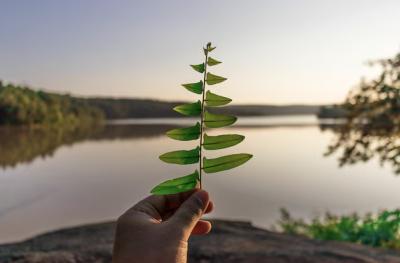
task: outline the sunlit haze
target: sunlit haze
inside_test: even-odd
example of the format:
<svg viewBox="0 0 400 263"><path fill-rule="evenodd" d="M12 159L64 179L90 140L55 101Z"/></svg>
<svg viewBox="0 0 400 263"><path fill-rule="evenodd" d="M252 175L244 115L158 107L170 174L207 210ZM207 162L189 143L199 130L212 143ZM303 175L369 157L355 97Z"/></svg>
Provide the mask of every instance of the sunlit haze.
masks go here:
<svg viewBox="0 0 400 263"><path fill-rule="evenodd" d="M0 5L0 79L53 91L71 93L77 95L153 98L167 100L189 100L195 98L183 89L179 84L200 80L199 74L190 69L187 65L202 62L202 45L211 40L217 47L212 56L225 62L213 69L216 74L227 77L228 81L214 89L232 98L237 103L271 103L275 104L298 103L316 104L340 102L351 87L357 84L363 75L372 76L375 71L368 68L364 62L373 59L394 56L400 49L400 1L349 1L294 0L258 1L194 1L182 0L158 1L52 0L30 1L1 0Z"/></svg>

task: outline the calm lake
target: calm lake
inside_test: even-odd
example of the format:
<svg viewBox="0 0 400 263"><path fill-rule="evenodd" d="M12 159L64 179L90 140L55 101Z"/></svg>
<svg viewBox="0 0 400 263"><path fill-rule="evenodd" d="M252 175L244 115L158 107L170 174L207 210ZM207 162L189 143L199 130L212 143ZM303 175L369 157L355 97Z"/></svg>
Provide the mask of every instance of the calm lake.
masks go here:
<svg viewBox="0 0 400 263"><path fill-rule="evenodd" d="M164 180L191 173L198 165L176 166L159 161L158 156L164 152L181 149L190 149L197 142L182 142L171 140L164 135L165 131L179 125L190 125L194 121L178 119L120 120L101 128L70 132L54 130L50 131L11 129L0 129L0 243L16 241L47 231L63 227L114 219L137 201L146 196L152 187ZM329 211L334 213L371 212L386 208L400 207L400 180L389 166L381 167L377 159L367 162L339 168L336 156L323 157L335 135L333 129L321 129L315 116L292 117L240 118L238 124L231 128L212 130L208 134L237 133L246 135L246 140L237 146L219 151L207 151L207 156L214 157L228 153L245 152L254 154L254 158L245 165L233 170L204 176L204 186L210 193L216 207L210 217L253 221L256 226L269 227L280 217L279 209L285 207L295 216L309 218Z"/></svg>

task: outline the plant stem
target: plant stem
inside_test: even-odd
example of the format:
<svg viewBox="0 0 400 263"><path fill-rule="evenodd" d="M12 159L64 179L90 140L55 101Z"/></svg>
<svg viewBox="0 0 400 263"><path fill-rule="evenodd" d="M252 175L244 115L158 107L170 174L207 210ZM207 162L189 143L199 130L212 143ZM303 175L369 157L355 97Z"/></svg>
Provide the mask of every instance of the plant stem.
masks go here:
<svg viewBox="0 0 400 263"><path fill-rule="evenodd" d="M200 160L199 161L199 167L200 169L199 173L199 177L200 189L202 189L202 180L203 160L202 151L203 143L204 121L204 117L205 107L204 107L206 88L206 80L207 68L208 52L206 48L205 55L204 69L204 73L202 91L201 113L201 117L200 134L200 147L199 156Z"/></svg>

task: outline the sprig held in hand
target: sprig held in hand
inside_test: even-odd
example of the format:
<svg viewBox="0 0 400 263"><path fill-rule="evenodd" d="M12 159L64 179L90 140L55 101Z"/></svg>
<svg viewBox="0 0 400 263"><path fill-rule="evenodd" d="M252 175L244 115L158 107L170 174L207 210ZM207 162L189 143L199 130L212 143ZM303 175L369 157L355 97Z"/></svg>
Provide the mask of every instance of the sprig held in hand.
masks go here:
<svg viewBox="0 0 400 263"><path fill-rule="evenodd" d="M223 82L226 78L207 72L207 66L214 66L220 64L221 62L209 56L209 53L215 49L209 42L204 50L205 59L204 63L190 66L196 71L203 74L203 80L193 83L183 84L182 86L191 92L201 95L201 99L196 102L177 106L173 109L183 115L190 116L198 116L201 120L193 126L174 129L167 132L167 136L173 139L182 141L199 140L199 144L195 149L173 151L161 155L160 158L164 162L183 165L190 164L199 163L199 169L188 175L166 181L153 188L151 192L156 195L174 194L191 190L197 187L198 183L202 188L202 178L203 172L208 173L214 173L234 168L243 164L249 160L252 156L251 154L241 153L228 155L211 159L204 157L203 150L216 150L231 147L239 143L244 140L244 136L235 134L229 134L214 136L210 136L205 133L205 128L218 128L231 125L236 122L237 118L235 116L210 113L205 109L209 107L217 107L226 105L232 101L230 98L218 95L206 90L206 85L214 85Z"/></svg>

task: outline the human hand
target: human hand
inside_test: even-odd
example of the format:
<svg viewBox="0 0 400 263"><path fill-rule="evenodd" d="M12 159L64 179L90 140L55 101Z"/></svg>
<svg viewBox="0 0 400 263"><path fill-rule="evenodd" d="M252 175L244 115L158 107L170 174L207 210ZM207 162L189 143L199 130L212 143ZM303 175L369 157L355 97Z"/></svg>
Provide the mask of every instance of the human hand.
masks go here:
<svg viewBox="0 0 400 263"><path fill-rule="evenodd" d="M188 240L191 234L207 234L211 229L211 223L207 221L201 220L202 214L211 212L213 208L213 204L210 200L207 191L197 189L193 191L179 194L160 196L152 195L141 201L127 211L118 219L114 244L113 259L113 263L132 263L136 262L147 263L187 263L187 258Z"/></svg>

